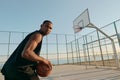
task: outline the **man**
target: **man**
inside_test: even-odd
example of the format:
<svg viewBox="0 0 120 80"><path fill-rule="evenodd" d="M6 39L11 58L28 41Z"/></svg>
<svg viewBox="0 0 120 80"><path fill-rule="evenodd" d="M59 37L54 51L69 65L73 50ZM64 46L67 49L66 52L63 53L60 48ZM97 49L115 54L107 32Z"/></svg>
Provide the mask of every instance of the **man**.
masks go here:
<svg viewBox="0 0 120 80"><path fill-rule="evenodd" d="M49 34L52 30L53 25L51 21L47 20L46 20L41 24L41 28L40 29L29 34L25 37L25 38L19 45L15 50L13 53L6 62L3 67L1 71L5 78L5 80L39 80L39 76L38 78L36 71L35 73L35 66L38 62L42 62L48 66L48 68L52 68L48 65L49 63L49 61L40 56L39 55L40 49L41 51L42 40L44 36Z"/></svg>

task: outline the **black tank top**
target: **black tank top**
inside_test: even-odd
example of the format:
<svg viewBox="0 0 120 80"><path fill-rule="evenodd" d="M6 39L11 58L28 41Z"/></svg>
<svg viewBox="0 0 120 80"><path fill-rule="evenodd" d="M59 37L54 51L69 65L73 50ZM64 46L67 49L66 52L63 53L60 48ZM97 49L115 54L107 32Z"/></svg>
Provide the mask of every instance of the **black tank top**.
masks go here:
<svg viewBox="0 0 120 80"><path fill-rule="evenodd" d="M4 65L3 67L11 65L14 65L19 67L20 66L33 65L37 63L23 58L22 59L21 54L26 44L30 38L31 36L32 35L36 33L42 34L43 33L39 31L35 31L31 33L26 36L24 40L20 43L13 53L12 55L11 53L11 55ZM38 56L40 53L42 43L42 39L41 41L37 46L34 51Z"/></svg>

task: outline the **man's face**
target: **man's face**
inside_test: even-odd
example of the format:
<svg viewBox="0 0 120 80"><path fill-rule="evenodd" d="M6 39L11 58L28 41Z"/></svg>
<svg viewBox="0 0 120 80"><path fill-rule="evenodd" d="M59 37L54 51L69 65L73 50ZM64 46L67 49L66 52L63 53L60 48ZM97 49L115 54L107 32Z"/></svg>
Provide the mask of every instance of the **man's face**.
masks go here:
<svg viewBox="0 0 120 80"><path fill-rule="evenodd" d="M53 25L54 24L48 22L42 25L42 31L43 31L45 35L47 35L52 31Z"/></svg>

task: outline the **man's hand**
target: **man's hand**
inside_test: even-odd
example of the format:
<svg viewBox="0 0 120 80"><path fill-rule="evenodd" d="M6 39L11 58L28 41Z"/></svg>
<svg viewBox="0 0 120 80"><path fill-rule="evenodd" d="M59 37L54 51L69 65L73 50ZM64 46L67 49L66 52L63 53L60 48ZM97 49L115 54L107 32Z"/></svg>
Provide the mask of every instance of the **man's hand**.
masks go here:
<svg viewBox="0 0 120 80"><path fill-rule="evenodd" d="M44 63L49 69L52 69L52 65L50 61L47 59L43 58L42 62L41 60L40 62Z"/></svg>

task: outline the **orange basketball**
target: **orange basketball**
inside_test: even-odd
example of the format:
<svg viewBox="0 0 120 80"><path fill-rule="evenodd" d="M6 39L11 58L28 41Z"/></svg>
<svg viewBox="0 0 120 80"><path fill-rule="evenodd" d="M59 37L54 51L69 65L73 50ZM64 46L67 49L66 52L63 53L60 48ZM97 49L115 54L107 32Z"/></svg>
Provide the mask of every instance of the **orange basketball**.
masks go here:
<svg viewBox="0 0 120 80"><path fill-rule="evenodd" d="M47 77L49 74L50 76L50 74L52 70L52 64L50 62L49 65L47 65L43 63L38 63L36 67L36 71L39 76L43 77Z"/></svg>

